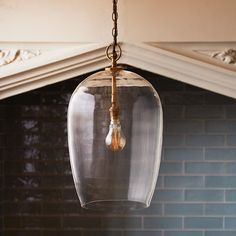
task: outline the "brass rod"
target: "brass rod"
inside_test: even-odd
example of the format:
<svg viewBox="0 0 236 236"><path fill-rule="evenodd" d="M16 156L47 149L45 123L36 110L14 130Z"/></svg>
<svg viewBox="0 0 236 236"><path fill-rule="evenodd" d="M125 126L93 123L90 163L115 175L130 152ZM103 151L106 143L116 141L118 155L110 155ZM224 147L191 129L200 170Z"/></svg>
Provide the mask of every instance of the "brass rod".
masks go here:
<svg viewBox="0 0 236 236"><path fill-rule="evenodd" d="M112 106L113 107L115 108L117 105L117 100L116 85L116 79L114 75L112 77L112 94L111 98Z"/></svg>
<svg viewBox="0 0 236 236"><path fill-rule="evenodd" d="M111 98L110 117L113 122L114 121L119 122L119 111L117 93L116 77L117 73L117 60L120 58L121 54L121 49L117 42L118 31L117 26L118 14L117 10L117 6L118 0L113 0L113 8L112 19L114 24L113 25L112 33L113 39L113 43L109 46L108 47L106 52L108 59L110 59L112 64L111 68L112 78ZM109 48L112 47L111 55L110 57L109 53ZM117 49L119 50L117 53Z"/></svg>

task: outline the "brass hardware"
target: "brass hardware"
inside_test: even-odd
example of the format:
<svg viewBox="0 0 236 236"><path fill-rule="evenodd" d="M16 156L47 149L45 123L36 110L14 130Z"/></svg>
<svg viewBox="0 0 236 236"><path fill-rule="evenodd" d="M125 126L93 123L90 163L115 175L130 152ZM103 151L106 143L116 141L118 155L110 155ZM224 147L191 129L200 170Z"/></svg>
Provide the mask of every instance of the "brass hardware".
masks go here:
<svg viewBox="0 0 236 236"><path fill-rule="evenodd" d="M113 8L112 19L114 24L112 29L113 43L108 46L106 50L106 54L107 58L111 61L112 65L109 69L111 71L112 75L112 85L111 102L111 106L109 110L110 112L110 117L111 121L119 122L119 109L117 95L116 76L117 74L121 69L117 67L117 61L120 59L122 52L121 48L117 41L118 31L117 25L118 15L117 6L118 0L113 0Z"/></svg>
<svg viewBox="0 0 236 236"><path fill-rule="evenodd" d="M109 60L112 61L112 65L113 67L118 66L113 64L113 59L116 63L119 60L122 54L122 52L121 48L119 44L116 44L115 49L113 49L114 47L114 43L110 44L106 49L106 55ZM112 52L109 52L111 48L112 46ZM114 54L113 50L115 50L115 56L114 58Z"/></svg>
<svg viewBox="0 0 236 236"><path fill-rule="evenodd" d="M106 54L107 58L111 61L112 66L106 70L109 70L112 76L111 95L111 106L109 110L110 114L110 122L109 131L106 137L106 138L105 142L108 148L113 151L120 151L124 148L126 141L126 139L122 132L120 123L119 114L119 108L118 104L117 91L116 78L120 70L122 70L121 68L117 67L117 61L120 59L122 52L120 45L117 42L118 31L117 26L118 14L117 10L117 6L118 0L113 0L113 8L112 19L114 23L113 30L112 28L113 43L108 46L106 50Z"/></svg>

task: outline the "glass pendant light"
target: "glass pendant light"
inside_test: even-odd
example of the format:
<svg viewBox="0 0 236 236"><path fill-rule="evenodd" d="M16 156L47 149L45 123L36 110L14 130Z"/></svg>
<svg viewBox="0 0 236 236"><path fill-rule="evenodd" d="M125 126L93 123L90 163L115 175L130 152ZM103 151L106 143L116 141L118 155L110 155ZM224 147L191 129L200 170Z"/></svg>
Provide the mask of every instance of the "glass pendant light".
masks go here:
<svg viewBox="0 0 236 236"><path fill-rule="evenodd" d="M114 22L113 35L114 41L107 49L106 53L112 64L111 68L106 69L90 76L78 85L71 97L68 110L68 137L71 167L76 190L82 207L89 209L109 211L120 211L124 212L128 210L145 208L149 206L156 184L160 164L162 140L163 119L161 103L157 93L150 83L136 73L124 70L117 66L117 62L121 55L121 49L117 41L117 0L113 0L113 13L112 18Z"/></svg>

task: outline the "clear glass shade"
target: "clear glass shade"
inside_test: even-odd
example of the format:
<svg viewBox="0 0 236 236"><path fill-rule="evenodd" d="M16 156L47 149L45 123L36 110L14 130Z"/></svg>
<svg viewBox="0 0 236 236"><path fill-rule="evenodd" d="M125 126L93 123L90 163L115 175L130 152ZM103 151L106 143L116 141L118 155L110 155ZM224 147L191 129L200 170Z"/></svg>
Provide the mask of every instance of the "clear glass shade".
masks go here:
<svg viewBox="0 0 236 236"><path fill-rule="evenodd" d="M120 128L125 141L123 149L119 151L113 151L107 147L105 142L109 142L107 135L112 131L108 129L114 128L110 123L109 109L111 106L111 86L112 76L110 71L104 71L93 74L79 84L72 96L69 104L68 113L68 135L70 159L73 177L77 193L82 207L96 210L115 211L125 211L131 209L137 209L149 207L156 183L160 164L162 140L163 119L161 103L158 95L150 83L143 78L132 72L121 70L117 75L117 93L120 112Z"/></svg>

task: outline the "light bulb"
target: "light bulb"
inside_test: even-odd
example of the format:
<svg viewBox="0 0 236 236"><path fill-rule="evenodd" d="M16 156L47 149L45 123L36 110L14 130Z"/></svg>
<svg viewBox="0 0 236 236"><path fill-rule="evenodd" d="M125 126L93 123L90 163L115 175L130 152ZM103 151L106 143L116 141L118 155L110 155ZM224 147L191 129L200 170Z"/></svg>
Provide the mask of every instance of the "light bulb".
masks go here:
<svg viewBox="0 0 236 236"><path fill-rule="evenodd" d="M122 131L121 126L119 121L111 121L109 128L109 131L106 137L105 141L106 145L110 150L115 151L121 151L124 147L126 143L126 139Z"/></svg>

